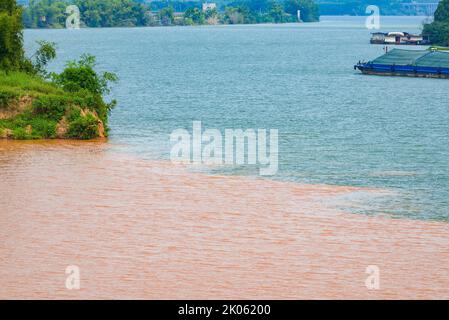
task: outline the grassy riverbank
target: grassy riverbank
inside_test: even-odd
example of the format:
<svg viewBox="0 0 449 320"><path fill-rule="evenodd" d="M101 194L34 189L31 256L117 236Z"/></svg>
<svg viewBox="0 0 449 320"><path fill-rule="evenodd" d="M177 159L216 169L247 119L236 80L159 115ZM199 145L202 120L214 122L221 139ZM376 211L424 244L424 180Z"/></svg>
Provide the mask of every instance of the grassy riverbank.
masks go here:
<svg viewBox="0 0 449 320"><path fill-rule="evenodd" d="M107 136L107 123L108 113L115 105L115 101L106 104L102 96L109 92L108 84L118 79L115 74L107 72L100 74L95 71L96 59L92 56L84 53L78 61L69 61L61 73L49 73L46 69L47 64L56 57L56 44L44 41L38 41L39 49L33 54L27 57L23 45L23 26L21 21L22 9L14 0L1 0L0 5L0 138L7 139L45 139L58 138L89 139Z"/></svg>
<svg viewBox="0 0 449 320"><path fill-rule="evenodd" d="M17 139L42 139L65 138L89 139L107 136L107 105L97 96L84 90L77 92L68 92L54 84L39 77L20 72L0 73L0 138Z"/></svg>

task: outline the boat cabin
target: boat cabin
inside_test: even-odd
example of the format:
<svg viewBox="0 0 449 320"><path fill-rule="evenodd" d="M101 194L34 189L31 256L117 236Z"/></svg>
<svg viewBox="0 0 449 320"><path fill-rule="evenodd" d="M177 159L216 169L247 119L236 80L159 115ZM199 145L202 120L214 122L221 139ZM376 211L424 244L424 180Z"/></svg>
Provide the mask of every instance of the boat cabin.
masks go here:
<svg viewBox="0 0 449 320"><path fill-rule="evenodd" d="M429 38L424 36L412 34L405 32L391 32L387 33L378 32L372 33L371 42L373 44L379 44L402 45L425 45L430 43Z"/></svg>

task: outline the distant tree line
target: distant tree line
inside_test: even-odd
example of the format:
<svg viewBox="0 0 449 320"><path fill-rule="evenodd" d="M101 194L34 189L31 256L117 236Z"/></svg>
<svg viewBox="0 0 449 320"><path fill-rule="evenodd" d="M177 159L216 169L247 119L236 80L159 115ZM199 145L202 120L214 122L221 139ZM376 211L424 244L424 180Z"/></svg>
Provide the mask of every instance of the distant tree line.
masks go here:
<svg viewBox="0 0 449 320"><path fill-rule="evenodd" d="M435 2L439 0L314 0L318 6L321 15L366 15L366 8L370 5L377 5L380 9L382 15L427 15L426 9L417 9L412 6L404 6L404 4L416 2L420 3ZM194 7L201 7L200 1L196 0L132 0L138 3L147 5L153 12L168 7L173 7L174 12L184 12L188 9ZM209 0L209 2L215 2L220 12L224 11L225 7L235 6L235 0ZM267 1L263 0L242 0L239 2L245 2L248 7L264 7ZM18 3L27 5L31 0L19 0Z"/></svg>
<svg viewBox="0 0 449 320"><path fill-rule="evenodd" d="M147 6L134 0L34 0L30 0L23 14L23 22L26 28L60 28L64 27L67 16L66 11L67 6L73 4L79 7L82 19L81 20L83 26L92 27L109 27L132 26L143 26L147 24L149 19Z"/></svg>
<svg viewBox="0 0 449 320"><path fill-rule="evenodd" d="M350 15L357 16L366 15L366 8L370 5L374 5L378 6L382 15L426 15L426 12L422 12L418 11L412 7L403 6L404 3L410 3L415 0L316 0L322 15ZM417 2L429 2L426 0L414 1Z"/></svg>
<svg viewBox="0 0 449 320"><path fill-rule="evenodd" d="M318 7L313 0L287 0L283 2L260 0L247 1L243 0L230 3L229 5L225 7L223 19L225 23L235 24L238 23L273 23L298 22L297 13L299 9L300 11L301 20L305 22L315 22L319 20L319 11Z"/></svg>
<svg viewBox="0 0 449 320"><path fill-rule="evenodd" d="M425 24L424 27L423 34L429 36L431 42L436 45L445 46L449 46L449 0L442 0L439 5L435 13L434 20L431 24Z"/></svg>
<svg viewBox="0 0 449 320"><path fill-rule="evenodd" d="M274 0L238 0L216 9L202 10L202 2L196 1L157 1L149 2L141 0L30 0L23 13L23 23L26 28L64 28L67 16L66 9L69 4L76 4L80 10L82 27L126 27L168 25L234 24L297 22L297 11L301 10L301 20L305 22L319 21L319 9L313 0L285 0L281 2Z"/></svg>

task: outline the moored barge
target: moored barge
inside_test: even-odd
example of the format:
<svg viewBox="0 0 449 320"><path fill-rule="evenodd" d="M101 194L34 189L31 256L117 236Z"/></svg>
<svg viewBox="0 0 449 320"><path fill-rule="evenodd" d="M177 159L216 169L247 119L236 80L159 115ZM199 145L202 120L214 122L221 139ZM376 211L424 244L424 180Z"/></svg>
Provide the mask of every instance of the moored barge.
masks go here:
<svg viewBox="0 0 449 320"><path fill-rule="evenodd" d="M449 79L449 52L434 50L412 50L394 49L372 61L366 62L360 62L354 66L354 69L358 69L364 74L372 75L395 76L421 77L428 78L442 78Z"/></svg>
<svg viewBox="0 0 449 320"><path fill-rule="evenodd" d="M370 42L372 44L376 44L399 45L427 45L431 43L428 36L412 34L405 32L391 32L387 33L377 32L372 34Z"/></svg>

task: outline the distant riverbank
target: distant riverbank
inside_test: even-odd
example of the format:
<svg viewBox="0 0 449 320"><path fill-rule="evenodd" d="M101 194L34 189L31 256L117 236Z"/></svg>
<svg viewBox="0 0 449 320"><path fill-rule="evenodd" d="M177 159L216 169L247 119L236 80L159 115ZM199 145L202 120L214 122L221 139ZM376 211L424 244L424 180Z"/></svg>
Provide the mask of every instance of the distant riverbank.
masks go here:
<svg viewBox="0 0 449 320"><path fill-rule="evenodd" d="M88 27L92 28L99 27L126 27L149 26L194 25L241 24L301 22L312 22L320 20L318 6L311 0L287 0L276 2L263 1L259 3L240 1L235 2L231 5L222 5L218 7L216 3L189 2L176 7L176 3L165 3L154 8L155 3L148 5L132 0L120 0L116 1L100 0L77 0L70 2L63 0L53 1L44 0L31 3L23 10L23 23L26 28L43 28Z"/></svg>

